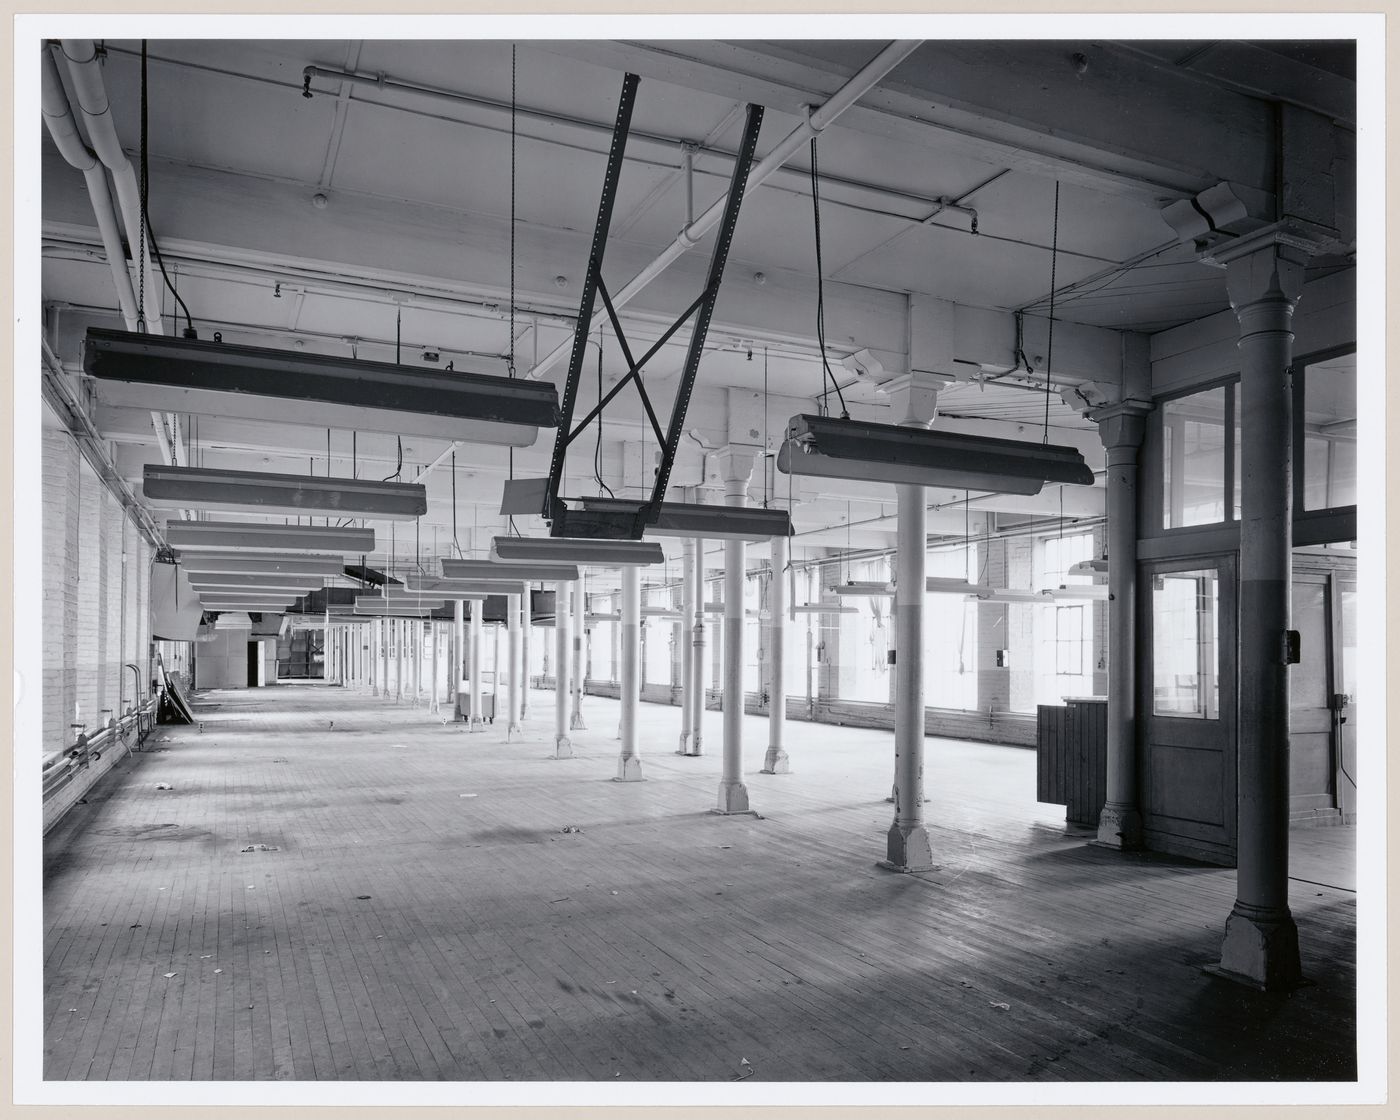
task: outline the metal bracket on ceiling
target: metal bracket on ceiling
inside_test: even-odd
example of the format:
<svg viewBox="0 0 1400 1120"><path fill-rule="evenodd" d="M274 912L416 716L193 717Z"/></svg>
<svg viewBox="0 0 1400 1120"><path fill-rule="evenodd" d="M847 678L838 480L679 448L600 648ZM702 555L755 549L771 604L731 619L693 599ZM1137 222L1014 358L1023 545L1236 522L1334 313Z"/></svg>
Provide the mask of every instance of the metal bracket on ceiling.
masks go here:
<svg viewBox="0 0 1400 1120"><path fill-rule="evenodd" d="M754 155L764 108L750 103L704 290L639 359L633 356L601 272L639 77L629 73L624 79L582 293L569 366L561 402L561 421L557 432L541 512L550 523L552 536L640 539L647 525L656 522L684 429L685 418ZM596 419L628 383L634 384L661 450L650 499L622 508L569 509L559 494L568 446ZM577 426L572 422L596 297L600 296L629 370ZM641 378L645 365L694 316L694 322L684 366L665 432Z"/></svg>

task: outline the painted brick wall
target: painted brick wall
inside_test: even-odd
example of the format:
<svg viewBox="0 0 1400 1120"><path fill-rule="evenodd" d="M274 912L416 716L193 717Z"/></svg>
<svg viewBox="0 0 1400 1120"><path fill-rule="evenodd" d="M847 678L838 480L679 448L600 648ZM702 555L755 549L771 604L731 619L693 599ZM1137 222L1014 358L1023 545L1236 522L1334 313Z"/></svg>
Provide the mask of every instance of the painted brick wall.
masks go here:
<svg viewBox="0 0 1400 1120"><path fill-rule="evenodd" d="M73 646L76 659L78 719L90 729L96 729L101 706L101 668L105 612L101 609L103 600L104 567L102 563L102 500L105 490L86 462L79 462L78 531L76 550L76 592L78 600Z"/></svg>
<svg viewBox="0 0 1400 1120"><path fill-rule="evenodd" d="M79 456L70 436L60 430L45 428L42 435L42 533L45 561L42 571L42 750L55 750L71 741L68 724L73 720L77 686L77 660L74 642L77 628L78 591L74 566L78 542Z"/></svg>

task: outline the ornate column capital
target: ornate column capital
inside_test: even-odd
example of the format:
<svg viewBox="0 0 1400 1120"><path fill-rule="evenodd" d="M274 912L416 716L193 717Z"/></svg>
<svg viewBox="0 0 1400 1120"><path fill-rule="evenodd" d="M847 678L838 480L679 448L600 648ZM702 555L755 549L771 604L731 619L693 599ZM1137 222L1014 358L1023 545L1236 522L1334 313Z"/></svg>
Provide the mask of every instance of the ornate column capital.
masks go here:
<svg viewBox="0 0 1400 1120"><path fill-rule="evenodd" d="M1100 438L1106 450L1130 449L1135 453L1142 443L1145 431L1145 417L1153 411L1154 407L1150 402L1131 400L1110 402L1088 411L1084 414L1097 425Z"/></svg>
<svg viewBox="0 0 1400 1120"><path fill-rule="evenodd" d="M931 427L936 415L939 392L957 379L951 375L921 371L898 374L877 384L878 391L889 397L894 415L894 423L903 426Z"/></svg>

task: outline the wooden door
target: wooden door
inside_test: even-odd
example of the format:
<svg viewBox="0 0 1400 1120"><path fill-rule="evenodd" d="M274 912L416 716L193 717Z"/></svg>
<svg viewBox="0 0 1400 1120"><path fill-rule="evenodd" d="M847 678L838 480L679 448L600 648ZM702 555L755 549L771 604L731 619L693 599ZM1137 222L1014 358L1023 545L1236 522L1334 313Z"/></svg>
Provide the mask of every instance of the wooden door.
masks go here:
<svg viewBox="0 0 1400 1120"><path fill-rule="evenodd" d="M1356 696L1358 664L1357 633L1357 589L1355 579L1346 574L1333 577L1332 591L1333 613L1333 688L1332 706L1336 769L1334 783L1337 794L1337 806L1345 823L1355 821L1357 766L1355 733L1356 721Z"/></svg>
<svg viewBox="0 0 1400 1120"><path fill-rule="evenodd" d="M1141 565L1139 589L1139 705L1140 777L1144 830L1150 847L1228 865L1234 863L1236 828L1236 575L1234 555L1151 562Z"/></svg>

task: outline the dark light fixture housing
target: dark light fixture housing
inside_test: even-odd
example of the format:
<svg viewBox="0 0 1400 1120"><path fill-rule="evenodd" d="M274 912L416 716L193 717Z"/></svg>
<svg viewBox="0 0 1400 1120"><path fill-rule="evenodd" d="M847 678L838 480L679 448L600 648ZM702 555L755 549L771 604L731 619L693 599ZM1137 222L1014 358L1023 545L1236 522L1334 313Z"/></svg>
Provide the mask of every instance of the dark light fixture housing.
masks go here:
<svg viewBox="0 0 1400 1120"><path fill-rule="evenodd" d="M1046 483L1093 485L1094 475L1076 448L1044 444L805 414L791 418L777 461L778 469L792 475L866 480L1025 495L1037 495Z"/></svg>
<svg viewBox="0 0 1400 1120"><path fill-rule="evenodd" d="M96 379L99 399L111 405L386 432L517 446L534 444L540 427L557 427L560 413L556 388L552 383L464 372L451 372L208 341L89 328L83 357L84 371Z"/></svg>
<svg viewBox="0 0 1400 1120"><path fill-rule="evenodd" d="M190 551L238 551L258 554L272 552L299 552L369 554L375 550L375 535L373 529L216 521L171 521L166 528L166 540L183 555Z"/></svg>
<svg viewBox="0 0 1400 1120"><path fill-rule="evenodd" d="M447 579L519 580L527 582L544 581L571 581L579 578L578 564L538 563L506 563L487 560L455 559L445 558L440 561L443 577Z"/></svg>
<svg viewBox="0 0 1400 1120"><path fill-rule="evenodd" d="M144 467L143 490L145 498L153 505L197 509L216 508L262 512L342 514L392 520L411 520L427 512L426 488L421 484L327 477L209 469L148 464Z"/></svg>
<svg viewBox="0 0 1400 1120"><path fill-rule="evenodd" d="M643 526L643 535L650 537L696 537L718 540L739 540L755 542L792 534L791 518L786 510L769 508L726 506L697 503L662 502L659 507L656 521ZM584 498L578 500L581 512L606 514L639 513L646 503L624 499Z"/></svg>
<svg viewBox="0 0 1400 1120"><path fill-rule="evenodd" d="M176 560L192 580L200 574L269 574L326 577L343 575L345 559L341 555L319 554L276 553L261 555L252 555L243 552L210 550L181 553Z"/></svg>
<svg viewBox="0 0 1400 1120"><path fill-rule="evenodd" d="M491 560L512 563L556 563L573 567L593 565L605 567L642 566L664 562L664 554L659 543L648 541L553 537L495 537L491 549Z"/></svg>

